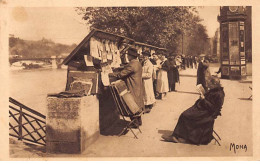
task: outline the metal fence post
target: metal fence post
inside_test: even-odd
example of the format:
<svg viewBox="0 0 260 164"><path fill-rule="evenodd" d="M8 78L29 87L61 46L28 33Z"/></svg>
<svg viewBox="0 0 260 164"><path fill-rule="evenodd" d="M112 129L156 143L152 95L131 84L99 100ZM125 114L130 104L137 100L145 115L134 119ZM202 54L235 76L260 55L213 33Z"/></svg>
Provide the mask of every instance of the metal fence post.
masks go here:
<svg viewBox="0 0 260 164"><path fill-rule="evenodd" d="M22 107L20 107L20 111L19 114L20 112L19 117L19 140L22 140L22 135L23 137L22 130L22 115L23 115L22 111Z"/></svg>

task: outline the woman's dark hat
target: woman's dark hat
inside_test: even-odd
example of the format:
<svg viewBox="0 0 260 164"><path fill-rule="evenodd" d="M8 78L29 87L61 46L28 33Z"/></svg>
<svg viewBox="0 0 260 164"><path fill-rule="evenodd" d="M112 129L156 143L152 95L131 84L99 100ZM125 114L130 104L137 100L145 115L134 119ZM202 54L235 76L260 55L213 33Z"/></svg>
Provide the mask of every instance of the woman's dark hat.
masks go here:
<svg viewBox="0 0 260 164"><path fill-rule="evenodd" d="M128 55L134 56L137 57L140 55L138 54L136 49L131 47L127 49L128 53Z"/></svg>
<svg viewBox="0 0 260 164"><path fill-rule="evenodd" d="M151 56L151 54L147 51L143 51L142 54L144 56Z"/></svg>

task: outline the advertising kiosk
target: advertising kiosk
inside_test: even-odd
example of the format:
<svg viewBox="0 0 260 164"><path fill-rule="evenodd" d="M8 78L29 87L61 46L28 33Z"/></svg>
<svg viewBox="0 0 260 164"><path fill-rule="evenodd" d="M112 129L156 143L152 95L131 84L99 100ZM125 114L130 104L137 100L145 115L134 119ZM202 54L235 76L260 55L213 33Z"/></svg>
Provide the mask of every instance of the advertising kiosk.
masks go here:
<svg viewBox="0 0 260 164"><path fill-rule="evenodd" d="M246 8L241 6L222 6L224 7L220 7L220 16L218 16L218 20L220 24L220 51L221 61L220 59L221 65L221 78L228 79L242 79L246 78L246 70L245 41L245 32Z"/></svg>

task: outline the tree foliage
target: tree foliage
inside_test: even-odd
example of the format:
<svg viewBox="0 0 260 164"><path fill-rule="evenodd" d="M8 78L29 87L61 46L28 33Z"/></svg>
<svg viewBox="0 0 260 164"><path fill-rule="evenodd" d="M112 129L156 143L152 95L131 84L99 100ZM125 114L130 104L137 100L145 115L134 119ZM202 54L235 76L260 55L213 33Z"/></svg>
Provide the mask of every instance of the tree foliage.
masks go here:
<svg viewBox="0 0 260 164"><path fill-rule="evenodd" d="M184 7L85 7L77 8L77 11L90 26L109 32L123 35L133 39L137 41L146 43L161 47L164 47L168 49L173 52L179 52L181 51L180 47L182 43L181 39L182 34L188 36L199 35L203 35L203 37L193 37L198 39L205 39L204 35L207 36L205 28L201 33L194 32L194 27L196 28L200 23L201 19L198 17L197 12L195 7Z"/></svg>
<svg viewBox="0 0 260 164"><path fill-rule="evenodd" d="M205 26L201 25L202 24L198 24L192 29L194 30L192 35L189 38L187 49L187 54L198 55L204 53L204 54L208 54L211 53L207 51L209 51L210 43L208 36L205 32L206 32L206 30Z"/></svg>

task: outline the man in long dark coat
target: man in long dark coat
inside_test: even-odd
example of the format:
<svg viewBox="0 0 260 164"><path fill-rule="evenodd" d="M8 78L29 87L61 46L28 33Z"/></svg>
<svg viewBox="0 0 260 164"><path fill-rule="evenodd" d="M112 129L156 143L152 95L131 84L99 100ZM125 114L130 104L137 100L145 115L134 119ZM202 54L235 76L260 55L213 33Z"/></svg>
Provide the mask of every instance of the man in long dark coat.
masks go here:
<svg viewBox="0 0 260 164"><path fill-rule="evenodd" d="M183 55L181 56L182 64L181 62L182 68L183 69L185 70L186 69L186 65L185 61L186 63L185 56Z"/></svg>
<svg viewBox="0 0 260 164"><path fill-rule="evenodd" d="M197 71L197 85L200 84L202 85L205 90L207 90L206 81L206 76L205 78L206 74L206 71L209 66L208 62L205 60L205 56L203 55L204 56L199 56L201 57L201 61L199 63Z"/></svg>
<svg viewBox="0 0 260 164"><path fill-rule="evenodd" d="M213 138L213 131L214 121L217 117L217 116L221 115L221 109L224 102L224 98L225 94L222 87L221 87L219 79L216 77L212 77L209 83L209 87L210 89L205 95L201 95L200 99L197 100L194 105L182 113L179 118L178 122L174 130L172 135L168 136L164 135L162 137L165 141L174 142L186 143L199 145L202 144L208 144Z"/></svg>
<svg viewBox="0 0 260 164"><path fill-rule="evenodd" d="M123 69L115 75L118 78L124 80L129 90L133 96L135 101L139 107L141 107L144 111L143 92L142 73L142 66L138 59L137 58L139 55L136 50L137 49L131 48L129 48L128 51L128 57L129 63L126 65L125 65ZM136 124L142 125L141 116L137 118L138 122Z"/></svg>
<svg viewBox="0 0 260 164"><path fill-rule="evenodd" d="M193 62L192 58L194 57L190 56L189 55L189 60L190 68L194 69L193 68Z"/></svg>
<svg viewBox="0 0 260 164"><path fill-rule="evenodd" d="M169 60L170 66L170 70L168 72L169 89L169 92L173 91L177 91L175 89L175 83L179 82L179 74L178 69L176 65L176 63L174 57L170 57Z"/></svg>

